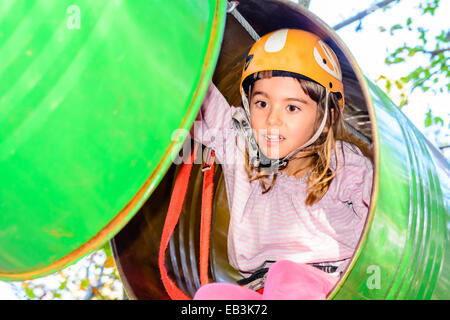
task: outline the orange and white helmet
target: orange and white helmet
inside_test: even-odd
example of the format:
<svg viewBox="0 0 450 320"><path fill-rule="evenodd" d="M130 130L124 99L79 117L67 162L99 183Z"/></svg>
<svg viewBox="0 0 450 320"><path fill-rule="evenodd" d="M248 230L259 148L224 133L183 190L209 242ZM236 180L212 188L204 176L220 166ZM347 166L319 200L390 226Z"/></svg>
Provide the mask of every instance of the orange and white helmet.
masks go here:
<svg viewBox="0 0 450 320"><path fill-rule="evenodd" d="M273 70L280 71L286 71L314 81L318 83L330 91L341 95L340 103L340 107L344 108L344 92L342 80L342 72L336 55L330 47L316 35L304 30L292 29L281 29L265 35L255 42L247 56L242 74L240 85L241 95L247 95L249 76L261 71Z"/></svg>
<svg viewBox="0 0 450 320"><path fill-rule="evenodd" d="M234 124L245 141L249 156L249 162L253 165L274 170L285 167L294 154L314 143L323 131L328 117L328 95L332 92L340 95L339 103L342 110L344 106L344 93L342 79L342 72L336 55L330 47L317 36L307 31L294 29L281 29L265 35L258 40L251 48L246 59L240 83L240 88L244 109L237 108L233 116ZM262 71L276 71L275 76L291 76L313 81L325 87L325 112L320 125L315 134L302 146L292 151L286 156L281 159L273 159L266 157L259 147L249 124L250 112L248 94L249 88L256 79L251 76Z"/></svg>

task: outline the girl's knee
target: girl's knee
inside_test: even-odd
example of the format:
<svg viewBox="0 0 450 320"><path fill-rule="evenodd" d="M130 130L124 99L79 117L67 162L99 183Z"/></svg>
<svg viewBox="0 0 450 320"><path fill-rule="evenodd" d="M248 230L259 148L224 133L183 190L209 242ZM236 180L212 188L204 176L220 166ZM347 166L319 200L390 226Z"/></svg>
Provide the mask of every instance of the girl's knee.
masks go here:
<svg viewBox="0 0 450 320"><path fill-rule="evenodd" d="M325 299L327 294L332 288L336 280L334 277L310 265L288 261L278 261L271 266L268 273L264 291L264 299Z"/></svg>
<svg viewBox="0 0 450 320"><path fill-rule="evenodd" d="M304 264L301 264L297 263L287 260L281 260L274 263L274 264L270 266L269 271L280 273L279 272L287 273L298 270L303 268Z"/></svg>
<svg viewBox="0 0 450 320"><path fill-rule="evenodd" d="M337 279L329 274L319 269L308 264L294 262L286 260L282 260L275 263L270 267L268 277L270 273L271 274L276 274L286 280L299 281L304 281L310 278L317 281L321 282L330 283L328 282L334 283Z"/></svg>
<svg viewBox="0 0 450 320"><path fill-rule="evenodd" d="M194 300L262 300L262 295L250 289L233 284L229 283L212 283L203 286L197 291L194 297Z"/></svg>

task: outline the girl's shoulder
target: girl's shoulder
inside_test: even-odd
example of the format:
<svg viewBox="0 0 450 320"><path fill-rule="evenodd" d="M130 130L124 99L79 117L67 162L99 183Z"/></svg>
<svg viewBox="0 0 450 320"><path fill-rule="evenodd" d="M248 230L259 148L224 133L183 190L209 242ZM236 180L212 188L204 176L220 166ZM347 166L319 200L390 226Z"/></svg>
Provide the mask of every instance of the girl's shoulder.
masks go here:
<svg viewBox="0 0 450 320"><path fill-rule="evenodd" d="M351 143L344 141L339 140L336 142L336 146L337 158L332 155L331 160L333 167L335 167L335 157L338 161L338 165L348 166L358 166L365 165L363 166L372 165L372 160L364 155L359 147Z"/></svg>
<svg viewBox="0 0 450 320"><path fill-rule="evenodd" d="M335 189L338 194L352 192L354 191L350 191L361 187L368 190L372 183L373 173L373 165L371 159L365 156L358 146L347 142L338 141L337 146L337 159L338 163L336 168L335 159L334 155L332 157L330 166L335 170L335 174L332 185L330 187Z"/></svg>
<svg viewBox="0 0 450 320"><path fill-rule="evenodd" d="M338 163L333 180L327 193L331 197L345 203L351 203L354 211L358 216L363 217L366 215L370 201L373 179L373 165L371 159L365 156L361 150L356 145L346 142L339 142L337 147Z"/></svg>
<svg viewBox="0 0 450 320"><path fill-rule="evenodd" d="M354 153L363 156L363 154L360 148L354 144L351 143L346 141L340 140L336 140L337 148L341 148L345 153Z"/></svg>

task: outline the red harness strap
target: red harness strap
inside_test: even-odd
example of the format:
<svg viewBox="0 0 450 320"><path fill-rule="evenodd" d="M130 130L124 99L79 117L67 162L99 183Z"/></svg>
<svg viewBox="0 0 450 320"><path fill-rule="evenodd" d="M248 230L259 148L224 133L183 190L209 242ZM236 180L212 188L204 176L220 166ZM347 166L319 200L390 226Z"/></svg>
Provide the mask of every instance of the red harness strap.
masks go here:
<svg viewBox="0 0 450 320"><path fill-rule="evenodd" d="M170 298L174 300L187 300L192 299L176 286L176 285L169 277L165 265L165 253L169 242L180 216L187 190L191 171L198 148L199 143L195 143L194 150L188 162L183 164L176 179L164 225L162 232L158 261L162 282ZM213 188L214 162L214 151L210 149L211 153L207 163L202 166L202 171L204 172L201 217L200 240L200 277L201 285L208 283L209 237L211 220Z"/></svg>
<svg viewBox="0 0 450 320"><path fill-rule="evenodd" d="M214 165L215 154L213 149L208 149L208 154L205 163L202 167L202 170L204 174L203 179L202 199L201 214L200 239L200 253L199 262L200 282L202 286L208 283L208 269L209 251L210 231L212 211L213 189Z"/></svg>

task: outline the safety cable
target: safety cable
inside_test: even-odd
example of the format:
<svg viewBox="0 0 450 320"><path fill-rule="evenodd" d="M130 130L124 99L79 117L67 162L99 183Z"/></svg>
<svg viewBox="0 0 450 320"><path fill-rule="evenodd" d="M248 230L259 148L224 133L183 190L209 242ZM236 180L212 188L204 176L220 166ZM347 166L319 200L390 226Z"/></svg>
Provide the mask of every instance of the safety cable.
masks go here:
<svg viewBox="0 0 450 320"><path fill-rule="evenodd" d="M227 13L231 13L255 41L259 40L261 38L260 37L253 28L247 21L239 12L236 8L238 6L238 2L234 1L227 1Z"/></svg>

